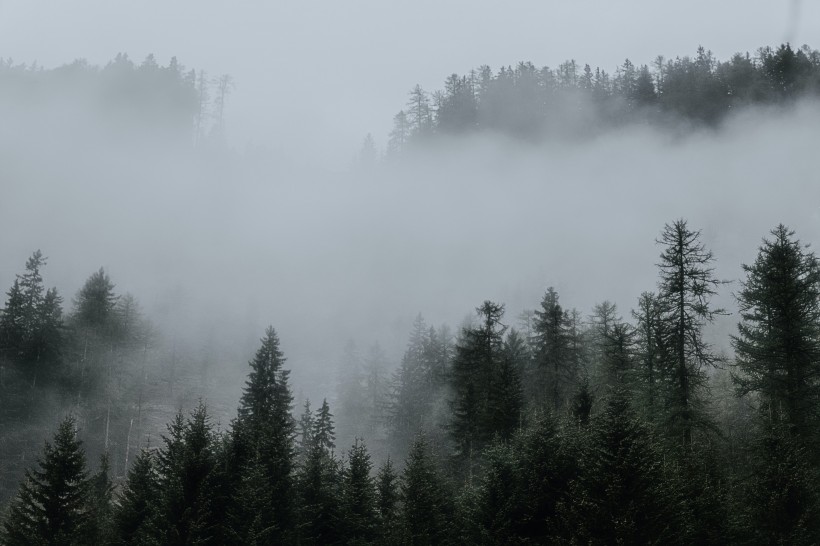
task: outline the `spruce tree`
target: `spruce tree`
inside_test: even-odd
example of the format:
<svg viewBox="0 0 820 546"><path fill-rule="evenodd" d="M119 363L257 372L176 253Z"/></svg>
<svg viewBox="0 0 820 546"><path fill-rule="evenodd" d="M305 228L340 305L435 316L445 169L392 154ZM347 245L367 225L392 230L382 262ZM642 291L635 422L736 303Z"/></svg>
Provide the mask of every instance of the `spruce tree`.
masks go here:
<svg viewBox="0 0 820 546"><path fill-rule="evenodd" d="M378 523L378 540L384 544L394 544L398 542L399 538L398 518L399 514L398 477L389 456L380 469L376 479Z"/></svg>
<svg viewBox="0 0 820 546"><path fill-rule="evenodd" d="M149 535L149 523L156 506L157 501L160 496L159 484L155 462L151 452L144 449L136 458L128 474L127 480L118 496L113 515L113 533L116 544L145 544Z"/></svg>
<svg viewBox="0 0 820 546"><path fill-rule="evenodd" d="M760 394L761 414L768 426L786 425L789 433L806 441L817 436L817 426L820 415L820 261L794 237L794 233L781 224L771 231L772 240L764 239L754 264L742 266L747 275L736 297L740 307L741 317L737 335L733 339L739 373L735 378L741 394L753 392Z"/></svg>
<svg viewBox="0 0 820 546"><path fill-rule="evenodd" d="M680 531L676 525L675 502L665 481L660 456L653 443L648 430L637 418L630 408L626 393L620 388L611 395L604 411L593 425L593 435L591 447L583 454L581 473L573 485L569 501L564 507L565 537L573 542L596 544L645 544L668 543L677 538Z"/></svg>
<svg viewBox="0 0 820 546"><path fill-rule="evenodd" d="M38 460L36 468L27 470L16 499L12 504L7 518L3 523L5 534L4 543L10 546L35 544L50 545L87 545L91 539L90 528L91 523L88 502L89 484L81 442L77 438L74 418L68 417L60 423L52 442L46 442L42 455Z"/></svg>
<svg viewBox="0 0 820 546"><path fill-rule="evenodd" d="M405 536L405 543L415 545L432 545L445 543L448 535L448 522L451 511L443 482L423 436L418 436L412 446L405 464L401 482L402 518Z"/></svg>
<svg viewBox="0 0 820 546"><path fill-rule="evenodd" d="M75 316L81 325L88 328L95 329L100 333L102 328L108 328L113 325L108 324L118 298L114 292L114 285L103 267L96 271L86 281L75 297Z"/></svg>
<svg viewBox="0 0 820 546"><path fill-rule="evenodd" d="M151 522L152 539L165 544L178 545L208 541L213 538L215 529L224 515L214 512L212 506L212 479L216 464L216 438L204 405L200 404L191 414L190 418L185 420L180 413L168 427L169 434L163 438L164 445L157 455L158 480L161 496L158 500L158 507Z"/></svg>
<svg viewBox="0 0 820 546"><path fill-rule="evenodd" d="M322 405L316 413L314 419L312 439L314 444L323 450L332 453L335 448L335 429L333 421L333 414L330 413L329 403L324 398Z"/></svg>
<svg viewBox="0 0 820 546"><path fill-rule="evenodd" d="M254 358L249 363L251 371L241 398L237 421L234 427L234 448L242 453L240 460L234 462L241 467L256 459L263 467L271 503L264 512L264 516L271 518L264 525L273 529L270 535L277 541L285 540L293 530L294 522L292 510L293 480L295 422L291 414L293 398L288 383L289 371L282 368L285 360L280 348L278 336L272 327L268 327Z"/></svg>
<svg viewBox="0 0 820 546"><path fill-rule="evenodd" d="M297 487L299 508L298 513L299 522L298 533L298 541L303 544L318 545L343 543L345 538L343 517L341 509L342 502L341 489L341 471L339 462L325 445L316 442L312 447L306 460L299 470L297 478Z"/></svg>
<svg viewBox="0 0 820 546"><path fill-rule="evenodd" d="M515 406L519 404L515 373L512 362L507 362L506 371L502 371L504 356L503 335L507 327L500 323L505 306L486 300L483 305L476 309L480 320L479 325L464 329L452 363L451 383L454 397L451 403L453 414L451 425L451 434L456 443L457 456L467 462L467 477L472 477L474 463L483 447L490 441L494 433L501 432L497 427L509 427L507 423L497 422L498 417L495 412L505 405L510 407L503 409L515 411ZM504 386L495 392L496 382L502 374L506 374Z"/></svg>
<svg viewBox="0 0 820 546"><path fill-rule="evenodd" d="M354 444L348 452L347 465L342 478L342 515L344 523L346 540L347 544L370 544L376 537L376 492L375 485L371 476L372 464L366 448L361 439L357 439Z"/></svg>
<svg viewBox="0 0 820 546"><path fill-rule="evenodd" d="M559 302L558 293L550 286L541 301L541 309L535 311L534 335L533 344L537 375L534 384L538 392L537 398L557 412L561 409L575 380L577 370L572 368L569 350L570 344L565 314Z"/></svg>
<svg viewBox="0 0 820 546"><path fill-rule="evenodd" d="M90 542L96 544L108 544L113 536L113 507L112 503L114 487L110 475L110 465L108 456L106 452L100 456L99 469L89 478L88 496L90 528Z"/></svg>

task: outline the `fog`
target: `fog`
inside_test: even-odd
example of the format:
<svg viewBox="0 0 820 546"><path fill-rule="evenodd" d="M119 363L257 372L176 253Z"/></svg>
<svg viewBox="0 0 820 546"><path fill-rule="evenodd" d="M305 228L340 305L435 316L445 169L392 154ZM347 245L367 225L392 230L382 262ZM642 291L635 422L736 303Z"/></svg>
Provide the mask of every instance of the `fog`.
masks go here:
<svg viewBox="0 0 820 546"><path fill-rule="evenodd" d="M3 132L3 198L0 207L0 285L8 287L32 251L39 247L50 260L44 277L65 295L67 303L89 274L104 265L121 293L132 292L166 336L187 337L192 345L205 343L234 347L223 364L239 370L268 323L278 329L299 390L332 390L332 369L346 340L355 339L363 348L378 340L395 362L399 358L414 317L420 312L430 323L457 326L485 298L506 303L510 325L520 311L536 307L546 287L555 285L565 305L589 313L595 303L611 299L626 316L642 291L655 289L659 248L654 241L665 224L684 216L715 253L719 278L740 279L740 264L753 261L760 239L780 221L792 227L805 243L820 240L820 189L812 176L814 148L820 139L820 105L806 101L792 108L750 111L732 118L719 130L695 130L678 136L642 126L602 134L593 140L532 144L490 135L462 137L370 166L356 164L343 172L278 163L259 151L205 153L139 136L114 142L91 130L81 134L25 127ZM720 302L731 308L730 287L723 287ZM319 388L306 378L327 382ZM237 372L236 387L245 379Z"/></svg>
<svg viewBox="0 0 820 546"><path fill-rule="evenodd" d="M686 217L717 256L717 274L728 281L740 278L740 263L752 261L761 238L779 222L787 223L806 243L820 239L820 192L812 175L816 143L820 140L820 106L808 101L789 108L746 110L716 129L694 129L676 133L635 125L583 140L530 143L489 134L444 140L370 166L355 159L363 135L371 131L382 148L394 113L403 106L414 83L435 89L447 74L487 63L496 66L527 58L553 65L570 57L612 68L628 56L645 63L658 54L684 54L702 42L722 57L790 36L798 40L816 35L815 5L742 3L749 19L730 41L722 30L735 16L728 7L706 23L670 27L661 20L699 20L697 5L668 12L637 1L628 10L599 9L587 33L555 32L567 19L583 25L578 8L522 5L472 14L451 33L462 12L451 7L428 19L434 4L413 4L394 11L367 1L323 9L298 6L222 8L197 2L197 17L185 25L192 2L162 6L165 16L157 18L147 4L129 17L108 2L84 2L99 20L67 6L53 6L43 13L20 1L0 3L0 54L53 67L79 57L102 66L119 50L137 60L154 51L162 64L173 54L192 68L233 75L236 82L226 112L227 142L217 147L194 147L151 125L112 119L79 89L48 102L3 104L0 134L0 285L7 288L35 248L50 258L44 278L69 300L92 271L105 266L121 293L132 293L166 337L227 348L215 359L230 369L235 394L243 381L242 368L266 324L277 328L298 388L317 395L333 389L331 371L346 340L355 339L363 348L378 340L395 363L401 355L413 318L420 312L430 323L457 326L485 299L505 302L510 325L520 311L535 307L547 286L556 286L565 305L589 313L596 302L612 299L626 317L640 292L656 287L657 237L667 222ZM424 20L431 40L418 40L411 28ZM718 302L732 308L731 285L723 288ZM492 34L514 20L525 28ZM519 17L525 6L534 16Z"/></svg>

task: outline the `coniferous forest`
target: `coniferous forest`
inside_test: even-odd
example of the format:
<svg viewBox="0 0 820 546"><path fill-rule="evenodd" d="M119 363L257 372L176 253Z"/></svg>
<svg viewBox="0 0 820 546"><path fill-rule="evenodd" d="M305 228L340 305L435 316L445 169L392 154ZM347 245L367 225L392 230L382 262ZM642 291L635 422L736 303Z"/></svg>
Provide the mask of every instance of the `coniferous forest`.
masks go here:
<svg viewBox="0 0 820 546"><path fill-rule="evenodd" d="M0 317L0 543L9 545L152 544L820 544L820 263L809 238L788 228L789 218L758 235L758 247L743 248L742 277L731 285L716 273L722 257L714 254L704 227L684 218L671 218L645 234L644 246L656 249L654 280L629 306L607 300L581 310L552 286L522 311L488 299L454 312L469 315L461 324L432 325L419 313L402 337L402 353L395 359L377 343L362 352L353 340L339 350L333 387L315 397L317 389L294 384L285 324L246 333L255 343L243 362L220 362L224 354L205 346L193 348L142 309L156 295L121 292L109 270L91 263L86 280L65 294L49 283L65 265L34 249L5 290ZM387 164L417 150L479 132L534 142L585 138L644 124L672 133L714 129L736 112L761 106L784 110L820 94L820 51L783 45L720 61L702 47L694 55L637 66L628 60L611 73L569 61L554 69L523 63L494 71L488 66L446 79L443 90L429 94L417 85L397 116L383 157L369 136L358 160ZM0 60L0 113L25 100L28 108L83 99L117 123L95 128L108 140L119 130L160 130L181 146L227 156L224 132L233 78L183 68L175 59L163 67L151 56L139 65L121 54L101 69L81 61L51 70ZM220 391L228 373L245 377L237 399ZM242 271L230 283L251 283Z"/></svg>

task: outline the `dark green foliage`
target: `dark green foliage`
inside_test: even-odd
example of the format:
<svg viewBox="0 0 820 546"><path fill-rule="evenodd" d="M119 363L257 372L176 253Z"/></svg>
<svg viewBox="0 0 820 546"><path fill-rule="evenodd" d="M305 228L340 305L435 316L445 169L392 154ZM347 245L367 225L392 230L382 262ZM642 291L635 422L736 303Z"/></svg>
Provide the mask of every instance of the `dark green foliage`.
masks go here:
<svg viewBox="0 0 820 546"><path fill-rule="evenodd" d="M158 481L161 494L156 511L150 523L152 538L161 543L170 545L174 544L207 543L213 540L215 528L223 514L214 513L212 505L212 480L216 462L216 438L204 406L200 404L186 421L180 413L168 427L169 436L163 437L164 446L159 452L157 458Z"/></svg>
<svg viewBox="0 0 820 546"><path fill-rule="evenodd" d="M423 436L418 436L414 442L406 461L401 481L402 519L405 538L404 543L414 545L432 545L445 543L449 534L448 522L452 511L444 484Z"/></svg>
<svg viewBox="0 0 820 546"><path fill-rule="evenodd" d="M738 335L733 338L739 373L735 378L741 394L756 393L760 394L761 416L770 426L783 422L790 433L806 440L817 436L817 427L820 408L820 264L814 254L807 251L785 226L780 225L772 231L772 240L765 240L753 265L743 265L747 277L737 295L742 320L738 326Z"/></svg>
<svg viewBox="0 0 820 546"><path fill-rule="evenodd" d="M332 453L335 448L335 427L333 421L333 416L330 412L329 406L326 399L323 399L322 405L316 413L314 418L312 438L314 445L327 452Z"/></svg>
<svg viewBox="0 0 820 546"><path fill-rule="evenodd" d="M15 366L35 385L38 378L49 378L53 376L60 361L63 340L62 301L55 288L45 290L40 270L46 263L46 259L38 249L26 262L26 273L17 276L8 292L5 307L0 315L0 356L6 355Z"/></svg>
<svg viewBox="0 0 820 546"><path fill-rule="evenodd" d="M489 387L487 407L489 427L493 434L498 434L503 440L509 440L521 424L523 407L523 390L521 382L521 374L526 364L526 354L524 348L524 341L515 330L511 330L505 342L501 359L493 374Z"/></svg>
<svg viewBox="0 0 820 546"><path fill-rule="evenodd" d="M143 544L147 542L149 528L148 523L156 506L156 501L160 494L158 477L153 456L150 451L144 450L138 455L129 471L127 480L118 496L113 515L113 533L116 544Z"/></svg>
<svg viewBox="0 0 820 546"><path fill-rule="evenodd" d="M284 357L279 347L279 340L273 328L269 327L254 358L250 363L251 372L240 402L237 421L234 427L233 450L235 457L230 463L235 471L242 472L247 464L256 474L260 473L265 479L260 483L245 482L239 493L241 502L253 507L263 499L267 499L269 504L259 507L259 514L249 520L235 519L238 525L253 525L254 529L234 529L241 536L258 535L262 532L273 541L283 541L292 532L294 525L293 507L290 499L294 493L293 477L295 422L291 414L293 400L288 384L289 370L283 369ZM267 488L264 496L255 495L254 487Z"/></svg>
<svg viewBox="0 0 820 546"><path fill-rule="evenodd" d="M341 472L339 461L324 447L317 442L312 447L297 476L297 485L299 509L298 514L299 518L298 537L302 544L318 545L343 543L345 537L343 515L342 511Z"/></svg>
<svg viewBox="0 0 820 546"><path fill-rule="evenodd" d="M751 471L743 509L743 531L748 534L749 542L764 544L808 545L820 543L820 498L818 494L818 481L817 468L811 465L812 454L796 440L781 431L775 430L761 438L755 448L757 456Z"/></svg>
<svg viewBox="0 0 820 546"><path fill-rule="evenodd" d="M534 358L536 365L536 376L533 384L536 388L536 398L556 412L562 409L577 377L578 370L574 366L570 351L571 343L566 316L560 304L557 292L550 286L541 301L541 308L535 311L535 319L533 327L533 336Z"/></svg>
<svg viewBox="0 0 820 546"><path fill-rule="evenodd" d="M108 455L104 453L100 458L99 467L96 473L89 478L88 489L89 519L89 542L95 544L108 544L112 538L113 508L112 503L114 487L110 475L110 465Z"/></svg>
<svg viewBox="0 0 820 546"><path fill-rule="evenodd" d="M348 452L347 465L342 477L342 515L347 544L370 544L376 537L377 509L375 484L370 475L372 468L370 456L361 440L357 440Z"/></svg>
<svg viewBox="0 0 820 546"><path fill-rule="evenodd" d="M585 426L588 424L591 415L594 402L594 397L590 389L589 383L588 379L584 378L581 383L575 395L573 403L573 415L580 425Z"/></svg>
<svg viewBox="0 0 820 546"><path fill-rule="evenodd" d="M664 344L668 338L663 329L666 325L662 319L662 303L654 293L644 291L638 301L638 309L633 311L632 315L635 321L636 347L636 367L632 377L636 398L639 402L638 409L644 413L649 419L655 419L655 411L660 401L661 365L669 360L669 356L666 352L667 348Z"/></svg>
<svg viewBox="0 0 820 546"><path fill-rule="evenodd" d="M625 393L617 390L610 398L606 408L593 425L591 443L582 456L580 473L563 508L566 538L578 543L601 544L643 544L668 543L678 538L672 494L665 482L659 454L656 450L646 427L639 422L629 406Z"/></svg>
<svg viewBox="0 0 820 546"><path fill-rule="evenodd" d="M104 327L110 327L109 323L118 298L114 293L114 285L105 270L101 268L90 276L78 293L75 299L75 318L81 326L98 330Z"/></svg>
<svg viewBox="0 0 820 546"><path fill-rule="evenodd" d="M517 493L515 497L518 506L511 510L519 517L515 522L515 533L525 541L536 543L544 543L553 540L558 530L558 507L565 499L571 482L577 474L578 451L572 442L566 441L566 437L560 434L552 417L548 413L535 415L532 424L521 432L514 440L511 453L515 456L515 475L517 479Z"/></svg>
<svg viewBox="0 0 820 546"><path fill-rule="evenodd" d="M716 60L711 52L700 45L693 56L680 56L667 60L658 55L650 66L635 64L627 58L611 75L604 70L585 65L583 69L573 60L562 63L556 68L538 68L530 62L520 62L515 67L503 66L495 73L486 65L463 76L452 74L445 79L443 90L432 92L434 108L430 107L428 94L418 86L412 91L408 107L395 116L390 148L392 153L438 135L467 134L478 131L494 131L520 138L536 140L548 136L591 136L604 130L629 124L650 123L664 127L673 122L715 126L732 113L746 106L765 104L787 104L799 98L820 94L820 53L805 46L798 49L784 44L775 49L768 47L759 49L754 57L740 53L723 62Z"/></svg>
<svg viewBox="0 0 820 546"><path fill-rule="evenodd" d="M463 329L452 363L451 381L453 396L451 404L453 416L450 428L452 437L456 444L457 456L467 463L467 477L472 476L474 462L480 451L494 435L512 427L503 420L506 416L498 416L496 412L502 409L516 411L516 406L520 407L517 391L520 391L513 362L505 358L503 336L506 329L500 322L504 312L504 306L486 300L477 310L481 322L478 326ZM503 386L498 381L502 379L506 382Z"/></svg>
<svg viewBox="0 0 820 546"><path fill-rule="evenodd" d="M437 426L435 411L435 404L445 386L452 349L448 330L444 328L437 330L427 327L422 317L418 315L414 322L407 348L398 369L394 374L391 397L387 410L390 429L390 443L398 453L406 453L415 435L422 430L434 430Z"/></svg>
<svg viewBox="0 0 820 546"><path fill-rule="evenodd" d="M399 503L398 476L393 467L392 461L389 457L379 470L376 481L378 524L377 538L382 544L395 544L399 538Z"/></svg>
<svg viewBox="0 0 820 546"><path fill-rule="evenodd" d="M90 490L81 443L76 436L74 419L70 417L62 421L52 443L47 442L35 469L26 471L26 477L3 525L4 531L3 543L10 546L35 544L50 545L88 545L90 538L90 527L93 523L89 512L88 497Z"/></svg>
<svg viewBox="0 0 820 546"><path fill-rule="evenodd" d="M314 443L313 438L313 429L315 425L315 419L313 413L310 408L310 401L305 399L304 410L298 422L298 430L299 438L297 448L297 453L299 462L303 462L310 451L311 447Z"/></svg>

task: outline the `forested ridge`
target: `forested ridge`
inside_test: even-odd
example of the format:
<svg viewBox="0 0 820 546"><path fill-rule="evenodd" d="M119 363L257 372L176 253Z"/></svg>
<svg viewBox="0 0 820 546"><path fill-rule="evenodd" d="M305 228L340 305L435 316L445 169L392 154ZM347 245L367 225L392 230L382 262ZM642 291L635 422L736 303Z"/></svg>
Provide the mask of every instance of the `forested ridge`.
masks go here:
<svg viewBox="0 0 820 546"><path fill-rule="evenodd" d="M714 276L715 257L684 219L665 225L659 237L658 283L642 294L625 319L612 302L601 302L589 315L565 306L551 287L534 310L506 318L504 304L485 300L456 335L416 319L402 360L389 379L377 346L365 359L348 345L335 394L336 417L327 400L295 406L285 357L276 330L268 328L250 364L238 410L228 426L217 428L203 403L173 417L159 443L146 446L137 428L148 394L143 356L150 344L151 328L131 296L118 296L104 269L93 273L74 298L71 312L62 314L62 296L42 283L45 256L36 251L8 291L0 326L4 432L41 414L61 424L35 460L18 458L23 448L3 432L4 486L8 489L11 470L27 467L18 491L3 511L4 544L362 544L551 543L813 544L820 540L817 443L820 412L820 261L786 226L777 226L762 242L735 294L739 311L732 356L715 350L706 340L710 323L722 312L709 302L725 284ZM60 393L50 403L43 392Z"/></svg>
<svg viewBox="0 0 820 546"><path fill-rule="evenodd" d="M685 127L715 127L730 114L751 106L783 105L804 97L816 97L820 92L820 52L805 45L799 48L784 44L776 48L762 47L755 54L737 53L727 60L719 60L701 45L695 55L667 59L658 55L651 63L637 65L627 59L612 72L571 60L563 62L555 68L535 66L531 61L500 67L495 73L489 65L483 65L465 75L453 74L446 78L443 89L427 92L418 84L411 90L405 107L394 116L387 151L391 153L444 136L491 132L529 140L548 138L581 138L593 136L605 130L637 124L647 124L675 131Z"/></svg>

